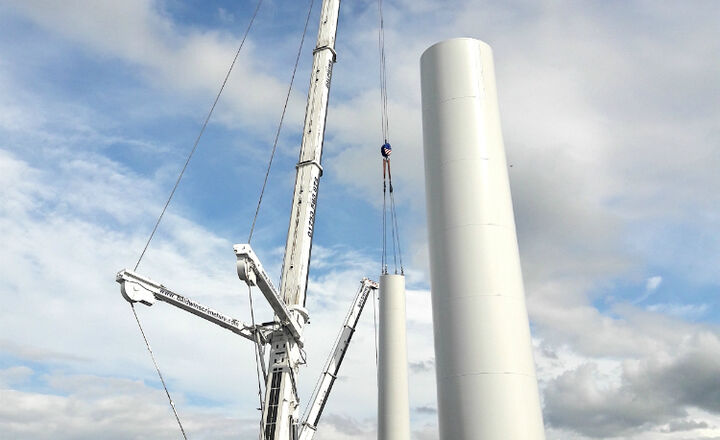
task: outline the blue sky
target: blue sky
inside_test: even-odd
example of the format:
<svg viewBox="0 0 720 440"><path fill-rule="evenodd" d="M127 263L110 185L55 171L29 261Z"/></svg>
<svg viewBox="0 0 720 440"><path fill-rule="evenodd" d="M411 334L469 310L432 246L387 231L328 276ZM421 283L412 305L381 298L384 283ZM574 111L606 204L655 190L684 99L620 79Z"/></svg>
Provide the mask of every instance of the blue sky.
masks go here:
<svg viewBox="0 0 720 440"><path fill-rule="evenodd" d="M720 437L719 385L720 365L720 239L716 233L720 214L720 57L720 6L714 1L675 2L385 1L391 143L408 284L408 317L413 439L437 439L420 112L419 55L434 42L456 36L473 36L493 45L514 206L548 439L695 439ZM0 312L0 436L11 438L151 438L177 438L176 428L131 315L114 282L115 271L133 265L190 148L235 51L255 2L122 1L10 1L0 4L0 293L5 305ZM224 312L249 321L247 298L235 274L232 245L246 240L304 21L306 2L265 1L216 113L139 271ZM380 246L380 128L376 2L359 1L342 4L338 38L308 301L314 319L306 334L312 348L300 391L307 399L345 310L362 276L378 276ZM138 311L193 438L236 438L256 433L257 410L251 347L193 317L161 305ZM279 275L319 4L317 0L253 245L272 275ZM375 437L375 389L366 385L374 364L372 315L366 311L317 438L366 439Z"/></svg>

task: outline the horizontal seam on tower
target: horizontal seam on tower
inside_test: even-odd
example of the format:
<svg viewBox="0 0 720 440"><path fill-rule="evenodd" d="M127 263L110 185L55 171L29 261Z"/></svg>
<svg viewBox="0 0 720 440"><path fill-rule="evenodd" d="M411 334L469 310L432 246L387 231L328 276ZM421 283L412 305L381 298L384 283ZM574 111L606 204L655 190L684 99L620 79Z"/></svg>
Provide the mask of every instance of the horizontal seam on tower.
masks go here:
<svg viewBox="0 0 720 440"><path fill-rule="evenodd" d="M443 232L448 231L450 230L457 229L469 226L492 226L507 229L509 230L511 228L508 226L495 223L465 223L467 224L458 225L445 228L440 231Z"/></svg>
<svg viewBox="0 0 720 440"><path fill-rule="evenodd" d="M451 297L444 296L443 298L447 298L447 300L452 301L466 298L485 297L497 297L511 299L518 301L520 301L519 297L501 294L480 294L478 295L465 295L461 296Z"/></svg>
<svg viewBox="0 0 720 440"><path fill-rule="evenodd" d="M489 161L492 159L488 157L482 157L480 158L466 158L452 159L440 162L441 167L447 164L454 163L452 162L469 161L481 161L479 160L485 161Z"/></svg>
<svg viewBox="0 0 720 440"><path fill-rule="evenodd" d="M470 373L454 375L448 375L439 377L442 379L460 377L474 376L487 375L513 375L522 376L534 379L536 379L536 375L531 375L523 373L507 372L482 372L480 373Z"/></svg>
<svg viewBox="0 0 720 440"><path fill-rule="evenodd" d="M454 97L436 101L425 105L423 105L423 108L427 107L431 107L435 105L446 103L452 101L462 99L473 98L477 98L481 95L466 95L462 96Z"/></svg>

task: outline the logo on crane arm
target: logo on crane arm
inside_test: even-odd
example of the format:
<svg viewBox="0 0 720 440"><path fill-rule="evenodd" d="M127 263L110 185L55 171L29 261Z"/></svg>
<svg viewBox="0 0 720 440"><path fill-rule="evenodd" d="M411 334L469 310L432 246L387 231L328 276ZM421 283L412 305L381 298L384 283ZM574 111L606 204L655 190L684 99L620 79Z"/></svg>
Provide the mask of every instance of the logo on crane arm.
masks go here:
<svg viewBox="0 0 720 440"><path fill-rule="evenodd" d="M308 225L308 237L312 237L314 231L314 227L315 215L319 185L319 181L318 177L315 177L313 183L310 205L311 209L309 214Z"/></svg>
<svg viewBox="0 0 720 440"><path fill-rule="evenodd" d="M198 303L184 296L171 291L161 286L158 292L167 298L184 305L232 326L240 328L241 324L239 320L233 318L229 318L221 313L211 308Z"/></svg>
<svg viewBox="0 0 720 440"><path fill-rule="evenodd" d="M328 63L328 65L326 79L325 84L326 82L326 86L329 90L331 84L331 80L333 67L333 60L331 59Z"/></svg>

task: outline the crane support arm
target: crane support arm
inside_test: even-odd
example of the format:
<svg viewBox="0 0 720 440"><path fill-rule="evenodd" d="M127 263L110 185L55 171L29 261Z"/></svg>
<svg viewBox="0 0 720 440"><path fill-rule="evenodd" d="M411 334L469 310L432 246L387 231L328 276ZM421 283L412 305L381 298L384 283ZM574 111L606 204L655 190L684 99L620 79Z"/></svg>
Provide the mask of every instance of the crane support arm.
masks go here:
<svg viewBox="0 0 720 440"><path fill-rule="evenodd" d="M234 318L229 317L215 310L168 289L161 284L144 277L128 270L122 270L116 275L116 280L121 286L121 293L128 302L134 303L139 302L149 306L153 305L157 300L173 305L252 341L254 340L252 327Z"/></svg>
<svg viewBox="0 0 720 440"><path fill-rule="evenodd" d="M334 345L330 356L317 384L306 413L303 418L298 437L299 440L311 440L316 432L319 421L333 385L353 335L360 316L371 290L378 289L378 283L365 278L361 281L361 286L352 304L341 331Z"/></svg>
<svg viewBox="0 0 720 440"><path fill-rule="evenodd" d="M233 246L237 259L237 270L239 278L251 286L256 285L261 291L275 313L281 324L288 329L300 347L304 346L303 345L301 336L302 326L310 320L307 311L301 306L294 306L288 307L280 296L267 273L249 244L237 244ZM291 310L297 312L292 314Z"/></svg>

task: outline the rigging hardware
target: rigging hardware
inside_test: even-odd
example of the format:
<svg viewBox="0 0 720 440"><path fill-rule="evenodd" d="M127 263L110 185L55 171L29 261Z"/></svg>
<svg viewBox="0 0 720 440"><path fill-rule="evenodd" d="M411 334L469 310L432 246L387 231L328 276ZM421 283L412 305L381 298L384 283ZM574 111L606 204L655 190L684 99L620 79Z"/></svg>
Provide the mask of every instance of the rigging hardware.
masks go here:
<svg viewBox="0 0 720 440"><path fill-rule="evenodd" d="M393 257L394 273L398 275L398 261L399 259L400 274L404 274L404 269L402 261L402 256L395 204L391 170L390 165L390 156L392 152L392 148L389 142L389 127L387 83L383 5L383 0L378 0L379 23L378 36L378 46L380 61L380 88L381 110L381 129L384 142L380 149L383 167L383 206L381 274L388 274L387 243L387 224L388 220L387 193L389 187L390 209L389 207L392 252Z"/></svg>

